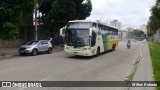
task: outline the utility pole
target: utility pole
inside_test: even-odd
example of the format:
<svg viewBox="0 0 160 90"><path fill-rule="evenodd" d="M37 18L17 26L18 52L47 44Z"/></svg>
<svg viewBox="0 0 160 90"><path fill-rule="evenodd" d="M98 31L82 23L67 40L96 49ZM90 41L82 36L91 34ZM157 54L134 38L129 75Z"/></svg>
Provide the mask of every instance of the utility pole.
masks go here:
<svg viewBox="0 0 160 90"><path fill-rule="evenodd" d="M38 35L37 22L37 12L39 8L42 4L44 0L41 0L41 3L40 4L36 3L35 12L35 40L38 40Z"/></svg>
<svg viewBox="0 0 160 90"><path fill-rule="evenodd" d="M37 12L38 8L38 4L37 2L35 9L35 40L38 40L38 36L37 25Z"/></svg>

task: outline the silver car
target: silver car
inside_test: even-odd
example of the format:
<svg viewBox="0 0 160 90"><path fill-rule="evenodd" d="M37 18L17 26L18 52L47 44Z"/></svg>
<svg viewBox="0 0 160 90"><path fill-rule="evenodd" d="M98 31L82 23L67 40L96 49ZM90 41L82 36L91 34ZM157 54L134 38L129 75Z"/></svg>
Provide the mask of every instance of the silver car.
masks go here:
<svg viewBox="0 0 160 90"><path fill-rule="evenodd" d="M43 52L48 52L50 55L52 52L52 43L51 45L50 41L46 40L34 40L36 41L31 41L27 43L24 45L20 46L19 51L19 53L20 55L31 54L34 56L36 56L38 53Z"/></svg>

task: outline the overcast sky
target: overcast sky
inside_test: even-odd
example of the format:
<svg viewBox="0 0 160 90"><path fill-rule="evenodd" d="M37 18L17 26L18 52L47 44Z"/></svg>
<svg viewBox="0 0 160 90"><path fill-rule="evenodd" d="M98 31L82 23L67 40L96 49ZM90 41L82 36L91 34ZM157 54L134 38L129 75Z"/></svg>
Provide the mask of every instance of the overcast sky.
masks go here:
<svg viewBox="0 0 160 90"><path fill-rule="evenodd" d="M155 0L91 0L92 2L92 11L91 16L86 19L91 20L101 20L106 22L109 21L116 19L122 23L122 25L123 29L130 26L131 27L135 28L139 28L140 25L145 24L146 24L149 18L150 14L150 8L155 4Z"/></svg>

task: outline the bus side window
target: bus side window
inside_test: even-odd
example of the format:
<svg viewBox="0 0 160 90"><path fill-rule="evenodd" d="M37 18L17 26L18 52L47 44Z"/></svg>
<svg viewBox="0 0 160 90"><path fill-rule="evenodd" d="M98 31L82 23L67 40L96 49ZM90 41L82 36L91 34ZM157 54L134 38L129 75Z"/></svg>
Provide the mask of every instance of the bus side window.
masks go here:
<svg viewBox="0 0 160 90"><path fill-rule="evenodd" d="M95 46L96 40L96 34L93 30L92 34L91 43L91 47Z"/></svg>
<svg viewBox="0 0 160 90"><path fill-rule="evenodd" d="M110 35L109 31L107 34L108 35Z"/></svg>
<svg viewBox="0 0 160 90"><path fill-rule="evenodd" d="M101 32L102 28L102 27L99 23L98 25L98 28Z"/></svg>

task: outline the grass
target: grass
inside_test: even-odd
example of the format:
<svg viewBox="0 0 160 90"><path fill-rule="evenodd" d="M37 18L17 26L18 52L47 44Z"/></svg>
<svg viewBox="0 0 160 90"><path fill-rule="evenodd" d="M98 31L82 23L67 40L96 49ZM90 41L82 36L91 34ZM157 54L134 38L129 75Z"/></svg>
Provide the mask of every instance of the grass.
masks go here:
<svg viewBox="0 0 160 90"><path fill-rule="evenodd" d="M155 81L160 81L160 44L150 43L149 44L150 55L151 57L152 62L154 77ZM160 87L157 87L156 90L160 90Z"/></svg>
<svg viewBox="0 0 160 90"><path fill-rule="evenodd" d="M136 72L139 62L140 59L139 56L135 63L131 74L130 74L128 78L130 78L127 80L132 81Z"/></svg>
<svg viewBox="0 0 160 90"><path fill-rule="evenodd" d="M136 72L139 62L141 58L140 53L138 57L139 58L137 58L135 63L133 64L134 66L131 73L128 77L128 81L132 81ZM129 90L131 88L129 87L128 87L124 90ZM129 86L131 83L128 83Z"/></svg>

